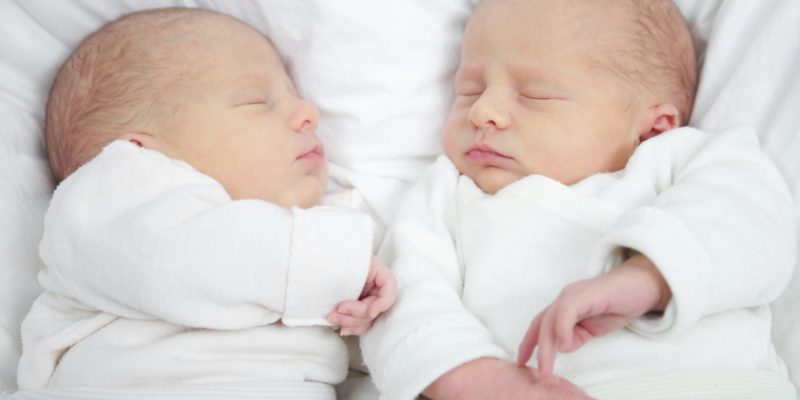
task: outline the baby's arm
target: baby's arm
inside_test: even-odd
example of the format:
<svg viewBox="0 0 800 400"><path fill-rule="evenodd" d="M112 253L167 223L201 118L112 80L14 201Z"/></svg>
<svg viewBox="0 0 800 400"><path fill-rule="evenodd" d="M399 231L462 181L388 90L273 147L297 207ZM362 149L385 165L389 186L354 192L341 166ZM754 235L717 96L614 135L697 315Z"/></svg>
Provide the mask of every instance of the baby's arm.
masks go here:
<svg viewBox="0 0 800 400"><path fill-rule="evenodd" d="M67 180L57 189L47 218L41 253L47 267L40 280L47 289L75 299L89 307L128 318L159 319L186 326L219 329L237 329L269 324L281 319L285 325L331 325L325 317L340 300L358 297L366 279L371 256L372 230L370 218L363 214L336 208L286 209L264 201L252 200L232 201L220 185L186 166L153 153L133 157L126 152L107 154L108 158L94 161L78 173L93 174L85 179ZM109 182L119 182L132 190L108 190Z"/></svg>
<svg viewBox="0 0 800 400"><path fill-rule="evenodd" d="M586 394L566 380L555 378L544 380L540 379L536 370L526 367L519 367L508 361L490 358L480 358L461 365L448 372L426 388L424 394L429 398L436 400L463 399L504 399L579 400L590 399Z"/></svg>
<svg viewBox="0 0 800 400"><path fill-rule="evenodd" d="M791 276L796 256L795 221L791 196L777 168L761 150L756 136L750 129L738 128L712 134L686 128L651 139L664 141L665 146L639 146L647 152L641 155L663 160L652 164L656 196L650 205L633 209L623 215L600 241L596 253L598 262L607 261L624 249L631 249L646 256L656 266L671 290L672 297L661 318L639 318L630 325L633 330L649 335L678 333L694 325L700 318L723 311L766 305L780 295ZM629 164L636 168L637 161L632 158Z"/></svg>
<svg viewBox="0 0 800 400"><path fill-rule="evenodd" d="M626 260L621 266L601 276L573 283L564 288L555 300L535 317L520 344L517 362L520 367L526 365L537 344L539 348L537 365L542 376L548 378L552 373L556 352L573 352L591 339L621 328L645 313L663 311L671 298L671 293L665 281L654 264L640 253Z"/></svg>
<svg viewBox="0 0 800 400"><path fill-rule="evenodd" d="M650 173L656 176L654 191L658 194L652 204L627 212L600 242L597 262L606 262L615 253L627 248L641 252L604 276L570 285L553 304L534 319L520 347L518 362L526 363L537 343L540 347L538 358L543 374L551 371L556 351L573 351L590 339L626 325L644 334L666 334L678 332L691 326L703 316L726 310L764 305L776 298L785 286L794 263L794 231L790 197L776 169L760 150L754 135L745 129L711 135L693 130L684 130L678 134L662 138L670 141L647 149L650 159L661 157L660 163L644 163L632 157L625 172L642 172L642 166L656 166ZM665 311L664 318L636 319L647 311ZM648 274L635 273L631 266L647 267ZM644 288L661 288L656 292Z"/></svg>

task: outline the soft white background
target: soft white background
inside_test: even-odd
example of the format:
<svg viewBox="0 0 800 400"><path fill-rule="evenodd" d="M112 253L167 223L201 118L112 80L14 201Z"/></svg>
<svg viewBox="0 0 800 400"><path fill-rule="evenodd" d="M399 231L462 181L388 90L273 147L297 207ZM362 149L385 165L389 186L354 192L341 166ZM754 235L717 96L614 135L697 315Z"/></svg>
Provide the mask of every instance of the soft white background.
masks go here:
<svg viewBox="0 0 800 400"><path fill-rule="evenodd" d="M303 95L316 104L321 112L319 133L326 146L332 164L333 188L356 186L384 223L389 222L402 193L439 151L439 130L448 111L451 98L451 78L456 66L461 30L476 0L237 0L84 0L62 1L36 0L1 0L0 5L0 230L0 391L15 389L16 364L20 349L18 325L39 289L34 276L40 267L36 249L41 232L42 216L52 189L44 154L41 134L44 106L51 81L58 66L86 34L122 14L139 9L168 6L200 6L232 14L260 29L273 39ZM759 132L764 150L775 160L789 183L800 210L800 71L800 2L792 0L677 0L692 25L703 65L700 88L692 125L707 129L742 124L754 126ZM796 385L800 380L800 280L796 273L791 289L776 304L775 342L793 372Z"/></svg>

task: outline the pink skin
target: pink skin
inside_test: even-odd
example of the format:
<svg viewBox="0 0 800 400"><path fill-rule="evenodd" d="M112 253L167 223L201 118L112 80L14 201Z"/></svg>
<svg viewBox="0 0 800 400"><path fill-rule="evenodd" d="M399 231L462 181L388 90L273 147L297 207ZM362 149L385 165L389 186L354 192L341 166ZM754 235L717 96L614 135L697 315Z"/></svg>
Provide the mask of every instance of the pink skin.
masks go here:
<svg viewBox="0 0 800 400"><path fill-rule="evenodd" d="M298 156L298 160L308 161L309 163L314 164L320 165L325 162L325 154L323 149L320 144L315 144L311 149Z"/></svg>
<svg viewBox="0 0 800 400"><path fill-rule="evenodd" d="M564 288L557 298L534 318L519 347L517 362L518 366L525 366L537 345L539 349L537 360L541 379L547 379L552 375L557 351L566 352L575 351L591 339L621 328L647 312L664 310L671 296L669 288L653 263L643 255L636 255L627 260L624 264L604 275L571 284Z"/></svg>
<svg viewBox="0 0 800 400"><path fill-rule="evenodd" d="M480 142L474 144L465 152L466 158L475 164L485 168L491 167L500 168L508 167L514 161L513 158L496 150L491 146L485 143Z"/></svg>
<svg viewBox="0 0 800 400"><path fill-rule="evenodd" d="M349 300L339 303L335 309L329 314L328 319L331 323L340 326L340 332L341 336L358 335L365 332L371 327L374 320L391 307L397 297L397 283L392 273L378 258L373 256L372 262L366 283L358 300Z"/></svg>
<svg viewBox="0 0 800 400"><path fill-rule="evenodd" d="M547 400L557 399L568 400L585 400L589 398L584 392L566 380L555 378L544 380L538 374L537 370L526 367L519 367L508 361L491 358L480 358L460 365L429 386L424 392L427 397L433 399L514 399Z"/></svg>

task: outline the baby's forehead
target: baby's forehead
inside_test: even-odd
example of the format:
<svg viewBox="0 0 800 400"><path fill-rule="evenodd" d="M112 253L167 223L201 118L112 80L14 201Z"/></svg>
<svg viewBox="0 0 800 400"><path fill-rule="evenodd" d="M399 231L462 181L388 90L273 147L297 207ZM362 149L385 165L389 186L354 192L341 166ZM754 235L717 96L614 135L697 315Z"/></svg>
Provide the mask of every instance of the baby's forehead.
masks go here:
<svg viewBox="0 0 800 400"><path fill-rule="evenodd" d="M144 46L140 46L140 50L153 64L156 72L173 73L176 69L188 72L214 69L217 65L225 65L228 60L240 58L255 53L261 55L265 62L281 62L271 43L263 34L252 27L234 18L218 14L205 15L201 14L175 22L165 27Z"/></svg>
<svg viewBox="0 0 800 400"><path fill-rule="evenodd" d="M171 52L190 51L199 52L225 48L230 49L236 49L236 42L254 37L259 37L269 43L261 33L249 25L233 17L224 14L202 9L175 8L149 11L131 14L111 24L110 31L118 38L141 44L138 46L130 46L130 50L137 50L148 53L163 52L168 56ZM187 56L193 53L189 53L182 56Z"/></svg>

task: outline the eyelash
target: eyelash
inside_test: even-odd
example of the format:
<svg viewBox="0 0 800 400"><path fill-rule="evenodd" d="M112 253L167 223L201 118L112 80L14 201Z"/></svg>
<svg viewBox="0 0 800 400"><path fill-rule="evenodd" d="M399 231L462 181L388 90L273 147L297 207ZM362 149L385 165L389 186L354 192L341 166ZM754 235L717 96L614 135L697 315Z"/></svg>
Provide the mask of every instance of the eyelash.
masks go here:
<svg viewBox="0 0 800 400"><path fill-rule="evenodd" d="M552 100L552 97L542 96L533 96L520 94L517 98L521 101L543 101ZM457 96L463 98L476 98L482 95L483 92L479 92L477 93L458 93Z"/></svg>
<svg viewBox="0 0 800 400"><path fill-rule="evenodd" d="M553 99L551 97L543 96L532 96L524 95L520 94L519 97L524 100L549 100Z"/></svg>
<svg viewBox="0 0 800 400"><path fill-rule="evenodd" d="M251 101L245 102L239 105L246 106L265 106L269 105L269 101L267 100L261 100L257 101Z"/></svg>
<svg viewBox="0 0 800 400"><path fill-rule="evenodd" d="M483 89L480 90L474 91L456 91L456 94L459 96L469 97L474 96L479 96L483 93Z"/></svg>

